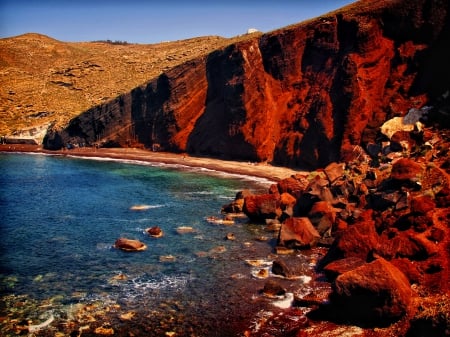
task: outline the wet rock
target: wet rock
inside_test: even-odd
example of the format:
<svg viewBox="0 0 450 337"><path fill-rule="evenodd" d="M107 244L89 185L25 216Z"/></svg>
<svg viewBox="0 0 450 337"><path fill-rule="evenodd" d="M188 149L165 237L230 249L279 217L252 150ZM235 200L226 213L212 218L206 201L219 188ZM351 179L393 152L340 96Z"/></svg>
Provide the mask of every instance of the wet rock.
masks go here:
<svg viewBox="0 0 450 337"><path fill-rule="evenodd" d="M141 251L147 249L147 246L143 243L138 240L134 240L125 238L120 238L115 241L114 247L125 251Z"/></svg>
<svg viewBox="0 0 450 337"><path fill-rule="evenodd" d="M286 291L279 283L274 280L268 280L265 284L263 289L262 291L264 295L272 298L285 295Z"/></svg>
<svg viewBox="0 0 450 337"><path fill-rule="evenodd" d="M321 237L318 231L314 227L310 220L305 217L296 217L287 219L282 225L280 232L278 241L279 245L284 246L290 248L306 248L315 246Z"/></svg>
<svg viewBox="0 0 450 337"><path fill-rule="evenodd" d="M295 279L300 277L304 275L304 268L301 263L296 260L288 260L280 258L274 261L273 261L271 270L273 274L282 276L289 279Z"/></svg>
<svg viewBox="0 0 450 337"><path fill-rule="evenodd" d="M280 199L279 195L271 194L262 194L260 195L253 195L245 197L245 200L243 210L246 215L253 221L259 222L263 222L267 219L274 219L278 217L283 213L280 207Z"/></svg>
<svg viewBox="0 0 450 337"><path fill-rule="evenodd" d="M235 200L233 201L229 204L223 206L222 208L222 212L229 213L239 213L243 212L244 202L246 196L248 196L252 195L251 191L247 190L242 190L237 193L235 197Z"/></svg>
<svg viewBox="0 0 450 337"><path fill-rule="evenodd" d="M345 319L367 325L378 325L385 326L401 318L407 313L411 303L411 290L408 280L400 270L390 263L383 259L378 259L370 263L365 264L357 268L338 276L333 286L333 292L331 298L331 303L336 306L336 314L340 316L342 313L338 310L344 310Z"/></svg>
<svg viewBox="0 0 450 337"><path fill-rule="evenodd" d="M163 232L161 228L158 226L154 226L150 228L147 228L145 231L152 237L158 238L163 236Z"/></svg>

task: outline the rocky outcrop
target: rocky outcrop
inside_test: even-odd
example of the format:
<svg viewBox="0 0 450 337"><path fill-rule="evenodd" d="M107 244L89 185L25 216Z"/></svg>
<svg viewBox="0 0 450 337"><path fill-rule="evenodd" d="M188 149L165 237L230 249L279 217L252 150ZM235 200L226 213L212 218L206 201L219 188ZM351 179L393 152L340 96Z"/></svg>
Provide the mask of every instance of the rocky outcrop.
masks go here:
<svg viewBox="0 0 450 337"><path fill-rule="evenodd" d="M262 35L256 35L168 70L155 79L107 103L91 109L71 121L66 128L51 130L44 141L47 148L58 148L67 143L98 144L104 146L144 146L149 148L226 158L271 162L280 165L316 168L334 161L347 160L360 155L359 146L366 147L373 143L380 134L379 127L390 117L407 115L409 109L421 107L436 100L449 89L447 79L450 75L448 40L450 35L449 4L444 1L415 0L411 1L398 0L389 2L363 1L313 20Z"/></svg>
<svg viewBox="0 0 450 337"><path fill-rule="evenodd" d="M313 318L328 319L338 322L351 322L364 326L389 326L392 322L401 321L403 337L408 332L408 320L419 326L436 326L437 336L450 322L445 318L431 314L441 312L450 306L448 297L444 296L433 305L429 294L449 294L450 258L448 220L450 216L450 166L448 162L448 149L450 145L450 131L444 128L435 129L435 125L424 124L422 131L412 130L402 136L416 139L413 148L397 148L391 144L397 141L381 139L372 144L382 150L345 163L332 163L325 168L307 173L297 173L270 186L267 193L259 195L245 194L243 208L252 222L259 222L268 228L277 223L278 238L275 252L279 255L296 255L296 250L307 250L316 245L328 248L316 265L318 274L326 276L332 288L328 301L303 300L300 295L295 300L302 305L309 303L320 309L314 311ZM279 275L289 275L293 267L276 260L272 272ZM417 307L421 302L429 303L427 308ZM409 335L416 336L412 326ZM282 199L289 206L284 209ZM238 193L237 197L242 198L243 193ZM301 284L298 292L303 293Z"/></svg>

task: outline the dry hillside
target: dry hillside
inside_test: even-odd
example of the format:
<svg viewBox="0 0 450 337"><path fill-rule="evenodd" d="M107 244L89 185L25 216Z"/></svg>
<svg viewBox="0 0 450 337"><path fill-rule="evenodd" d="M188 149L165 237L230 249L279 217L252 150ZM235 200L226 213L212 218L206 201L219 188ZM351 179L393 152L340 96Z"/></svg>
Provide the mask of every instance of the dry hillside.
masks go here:
<svg viewBox="0 0 450 337"><path fill-rule="evenodd" d="M101 42L86 42L72 43L62 42L43 35L31 33L11 38L0 39L0 135L6 135L15 131L43 125L55 121L64 124L70 119L91 107L104 102L134 88L165 71L190 59L196 58L247 36L230 39L215 36L201 37L171 42L164 42L157 44L136 44Z"/></svg>

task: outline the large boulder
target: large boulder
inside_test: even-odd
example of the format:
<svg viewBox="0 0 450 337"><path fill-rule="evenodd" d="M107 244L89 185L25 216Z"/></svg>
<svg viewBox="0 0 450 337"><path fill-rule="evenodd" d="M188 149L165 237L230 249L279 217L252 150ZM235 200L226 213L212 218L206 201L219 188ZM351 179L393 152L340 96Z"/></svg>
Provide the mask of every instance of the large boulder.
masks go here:
<svg viewBox="0 0 450 337"><path fill-rule="evenodd" d="M294 218L289 218L282 224L279 235L279 245L291 248L307 248L315 246L321 237L318 231L314 227L310 220L305 217L292 217Z"/></svg>
<svg viewBox="0 0 450 337"><path fill-rule="evenodd" d="M275 194L262 194L258 195L250 195L244 198L244 203L243 210L246 215L253 221L260 222L265 222L266 219L274 219L279 217L282 213L280 200L280 196Z"/></svg>
<svg viewBox="0 0 450 337"><path fill-rule="evenodd" d="M392 264L383 259L378 259L370 263L364 264L337 277L333 285L333 292L330 297L332 305L336 308L337 315L341 316L344 315L346 320L360 323L366 325L378 325L385 326L403 317L408 311L411 301L411 289L408 280L404 274Z"/></svg>

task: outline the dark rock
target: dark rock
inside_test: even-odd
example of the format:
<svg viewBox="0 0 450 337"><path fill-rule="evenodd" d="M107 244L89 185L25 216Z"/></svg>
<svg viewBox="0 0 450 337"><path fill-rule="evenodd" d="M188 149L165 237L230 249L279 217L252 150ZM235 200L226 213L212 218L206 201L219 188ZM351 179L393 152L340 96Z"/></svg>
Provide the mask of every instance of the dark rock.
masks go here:
<svg viewBox="0 0 450 337"><path fill-rule="evenodd" d="M314 227L309 219L305 217L299 218L295 217L287 219L282 225L280 232L278 241L280 246L284 246L290 248L307 248L315 246L321 237L318 231Z"/></svg>
<svg viewBox="0 0 450 337"><path fill-rule="evenodd" d="M336 220L336 214L338 210L334 208L330 202L324 201L319 201L314 204L308 215L308 217L321 236L327 233L330 237L332 227Z"/></svg>
<svg viewBox="0 0 450 337"><path fill-rule="evenodd" d="M263 294L269 297L276 297L285 295L286 291L279 283L273 280L268 280L265 284L263 290L262 289Z"/></svg>
<svg viewBox="0 0 450 337"><path fill-rule="evenodd" d="M161 228L158 226L154 226L150 228L148 228L145 230L150 236L155 237L161 237L163 236L163 232Z"/></svg>
<svg viewBox="0 0 450 337"><path fill-rule="evenodd" d="M370 263L365 264L357 268L338 276L333 286L333 292L331 298L332 304L336 306L336 311L343 310L342 313L336 312L337 316L343 314L346 320L360 323L366 325L377 325L386 326L393 322L398 320L404 316L408 311L411 303L411 291L409 281L400 270L390 263L383 259L378 259Z"/></svg>
<svg viewBox="0 0 450 337"><path fill-rule="evenodd" d="M301 262L294 258L294 259L291 258L283 259L280 258L272 262L272 270L271 268L273 274L282 276L289 279L295 279L300 277L304 275L305 273L304 267Z"/></svg>

